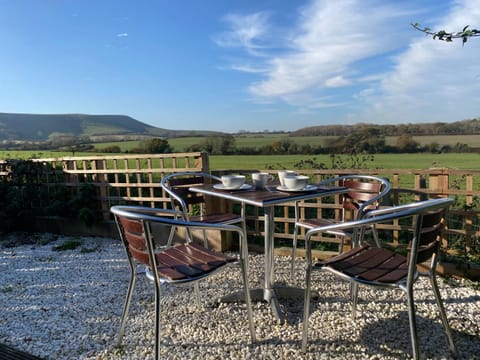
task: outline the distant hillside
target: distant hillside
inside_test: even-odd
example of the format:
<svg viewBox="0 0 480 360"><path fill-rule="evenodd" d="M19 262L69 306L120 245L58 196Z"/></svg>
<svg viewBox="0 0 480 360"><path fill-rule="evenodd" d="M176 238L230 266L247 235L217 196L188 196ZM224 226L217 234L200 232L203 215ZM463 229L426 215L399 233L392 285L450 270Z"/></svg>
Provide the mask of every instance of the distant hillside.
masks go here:
<svg viewBox="0 0 480 360"><path fill-rule="evenodd" d="M51 135L72 135L78 137L87 137L91 138L123 135L128 136L138 135L143 136L177 137L182 136L198 136L211 134L211 132L171 130L154 127L127 116L121 115L97 115L75 114L29 114L7 113L0 113L0 140L23 141L47 141Z"/></svg>

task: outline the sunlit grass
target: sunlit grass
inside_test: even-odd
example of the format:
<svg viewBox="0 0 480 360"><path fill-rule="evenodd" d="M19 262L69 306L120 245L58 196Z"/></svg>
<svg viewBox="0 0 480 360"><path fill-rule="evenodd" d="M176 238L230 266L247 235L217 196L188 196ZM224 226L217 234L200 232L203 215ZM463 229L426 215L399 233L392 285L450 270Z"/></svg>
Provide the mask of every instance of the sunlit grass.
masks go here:
<svg viewBox="0 0 480 360"><path fill-rule="evenodd" d="M376 154L373 161L367 163L369 169L424 169L444 167L444 168L463 169L477 169L480 159L480 154L465 153L459 154L425 154ZM330 155L315 155L311 156L305 155L233 155L229 156L217 155L209 156L210 162L210 167L215 170L226 169L240 170L245 169L265 169L269 167L276 169L285 168L290 169L301 160L310 159L314 159L318 163L324 163L327 168L331 168L332 162ZM347 161L349 156L342 155Z"/></svg>
<svg viewBox="0 0 480 360"><path fill-rule="evenodd" d="M468 153L449 153L443 154L418 153L414 154L376 154L373 161L367 163L369 169L422 169L437 168L441 167L455 169L478 169L478 165L480 160L480 154ZM212 170L258 170L270 168L274 169L289 168L294 168L296 163L302 160L313 159L317 163L324 163L327 168L332 168L332 161L330 155L215 155L209 156L210 162L210 166ZM44 151L11 151L5 150L0 152L0 159L21 159L44 158L54 158L70 156L116 155L109 153L92 152ZM340 156L348 161L348 156L342 155ZM120 156L124 154L116 154Z"/></svg>

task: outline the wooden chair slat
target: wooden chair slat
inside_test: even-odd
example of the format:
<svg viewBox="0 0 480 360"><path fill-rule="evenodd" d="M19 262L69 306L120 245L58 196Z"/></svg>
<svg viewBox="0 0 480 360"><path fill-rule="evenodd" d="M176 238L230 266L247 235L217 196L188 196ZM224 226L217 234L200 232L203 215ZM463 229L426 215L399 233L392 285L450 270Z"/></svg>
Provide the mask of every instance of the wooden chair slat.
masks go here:
<svg viewBox="0 0 480 360"><path fill-rule="evenodd" d="M375 192L378 193L381 189L382 184L371 182L352 180L350 180L346 179L345 181L344 179L342 186L344 186L350 189L353 189L357 191L371 192Z"/></svg>
<svg viewBox="0 0 480 360"><path fill-rule="evenodd" d="M334 268L342 271L349 275L354 276L361 276L361 274L369 270L369 269L385 262L391 257L391 254L380 250L384 249L372 248L366 248L366 250L355 256L350 257L340 262L335 264Z"/></svg>
<svg viewBox="0 0 480 360"><path fill-rule="evenodd" d="M137 248L132 246L128 246L130 247L128 248L132 256L139 262L146 265L150 266L150 262L148 253L145 251L140 250Z"/></svg>
<svg viewBox="0 0 480 360"><path fill-rule="evenodd" d="M219 260L214 258L210 258L206 256L202 258L198 257L197 258L193 257L183 248L177 247L171 249L167 254L182 264L194 268L202 272L209 272L225 264L225 261Z"/></svg>
<svg viewBox="0 0 480 360"><path fill-rule="evenodd" d="M217 214L210 214L190 217L191 222L192 221L199 221L212 224L216 223L220 223L232 220L238 218L238 215L231 213L224 213L220 214L216 213Z"/></svg>
<svg viewBox="0 0 480 360"><path fill-rule="evenodd" d="M185 250L189 255L195 258L201 258L205 259L209 262L214 261L233 262L237 260L235 257L229 257L217 252L213 252L199 245L194 243L190 243Z"/></svg>

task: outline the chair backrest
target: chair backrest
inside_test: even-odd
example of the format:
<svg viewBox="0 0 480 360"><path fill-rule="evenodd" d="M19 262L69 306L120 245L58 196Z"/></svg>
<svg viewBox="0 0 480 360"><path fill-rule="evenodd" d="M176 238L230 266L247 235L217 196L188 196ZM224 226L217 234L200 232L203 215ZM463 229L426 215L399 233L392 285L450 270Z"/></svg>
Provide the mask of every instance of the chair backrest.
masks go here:
<svg viewBox="0 0 480 360"><path fill-rule="evenodd" d="M311 237L319 233L336 230L349 229L361 230L376 224L390 222L397 219L408 218L412 219L411 226L407 226L414 232L408 248L409 252L408 260L409 262L408 277L412 281L417 270L417 265L431 259L430 270L434 272L437 259L437 254L439 250L442 230L444 229L446 212L453 202L453 199L447 198L438 198L374 210L367 212L362 219L356 220L315 228L308 231L306 235L307 244ZM361 241L364 232L360 231L358 233ZM401 275L405 269L403 270L391 276Z"/></svg>
<svg viewBox="0 0 480 360"><path fill-rule="evenodd" d="M414 258L410 258L410 261L414 261L417 265L431 259L438 254L441 243L441 234L445 227L445 213L446 209L441 208L420 215L416 217L415 222L416 230L414 234L417 238L413 238L409 247L409 248L417 254Z"/></svg>
<svg viewBox="0 0 480 360"><path fill-rule="evenodd" d="M139 220L130 219L124 216L118 215L116 218L120 233L125 246L128 250L129 255L141 263L145 264L150 266L150 260L148 251L147 246L147 242L145 237L144 224Z"/></svg>
<svg viewBox="0 0 480 360"><path fill-rule="evenodd" d="M183 220L179 211L168 209L161 209L136 206L112 206L110 211L114 214L118 230L124 244L132 272L135 267L135 261L148 266L152 271L154 281L159 282L161 278L176 282L188 282L192 278L199 277L212 272L227 263L236 261L236 257L227 257L213 252L200 245L191 243L189 236L185 236L186 244L178 244L174 246L157 249L152 232L153 224L176 228L181 227L187 229L206 229L236 232L241 243L238 247L244 251L242 258L247 256L243 235L243 229L237 226L224 224L208 224Z"/></svg>
<svg viewBox="0 0 480 360"><path fill-rule="evenodd" d="M342 217L343 220L348 220L348 214L353 213L352 219L358 219L362 217L365 212L378 208L380 199L390 191L390 184L388 180L379 177L367 175L348 175L326 180L321 184L335 183L339 186L343 186L349 189L349 191L341 194L341 201L343 210Z"/></svg>
<svg viewBox="0 0 480 360"><path fill-rule="evenodd" d="M192 212L192 208L195 204L200 206L200 212L203 213L205 209L204 208L205 199L203 194L189 191L189 188L196 185L200 185L208 183L217 183L221 182L221 179L208 173L196 172L181 172L169 174L162 178L161 183L162 188L167 192L170 197L172 208L181 210L184 214L185 220L188 220L188 214Z"/></svg>
<svg viewBox="0 0 480 360"><path fill-rule="evenodd" d="M431 260L430 269L434 271L437 261L437 257L441 244L442 231L444 230L446 221L446 212L453 202L451 198L437 198L383 209L375 210L365 215L365 220L377 218L377 222L383 222L390 221L394 219L411 218L412 220L410 229L412 234L408 247L409 255L409 271L412 277L416 270L416 265Z"/></svg>
<svg viewBox="0 0 480 360"><path fill-rule="evenodd" d="M175 217L179 212L165 209L157 209L135 206L112 206L111 211L114 215L118 230L130 260L134 259L140 263L151 266L152 262L150 256L150 250L153 255L154 247L152 236L152 232L149 219L158 222L163 222L171 226L172 224L166 222L166 219ZM151 249L148 248L151 244Z"/></svg>

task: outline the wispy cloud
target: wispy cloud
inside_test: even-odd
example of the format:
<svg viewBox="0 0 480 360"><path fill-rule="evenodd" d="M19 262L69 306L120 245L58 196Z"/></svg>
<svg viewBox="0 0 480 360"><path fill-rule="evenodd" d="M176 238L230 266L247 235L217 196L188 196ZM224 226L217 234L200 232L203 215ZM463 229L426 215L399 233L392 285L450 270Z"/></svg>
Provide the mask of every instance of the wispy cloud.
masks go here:
<svg viewBox="0 0 480 360"><path fill-rule="evenodd" d="M264 68L257 67L256 65L250 65L246 64L236 65L235 64L231 66L231 68L232 70L241 71L241 72L257 74L260 73L264 73L268 71L268 69Z"/></svg>
<svg viewBox="0 0 480 360"><path fill-rule="evenodd" d="M411 121L429 120L443 108L450 110L462 108L465 114L474 113L475 101L463 102L462 96L472 100L472 94L480 94L475 76L480 75L480 67L475 60L479 54L479 41L472 39L463 49L460 43L447 44L427 38L409 26L409 22L415 22L420 15L428 17L429 10L414 3L368 0L347 0L343 1L311 0L303 7L298 9L296 20L288 32L275 32L274 16L270 13L257 13L250 15L230 14L224 18L229 29L217 37L216 42L219 46L244 51L244 64L237 62L230 69L258 75L257 79L249 84L248 91L257 102L281 101L303 111L329 107L345 107L343 119L363 121ZM444 6L443 17L435 13L430 16L436 23L438 29L460 29L467 24L480 24L480 8L478 0L454 0L452 7ZM279 34L273 39L272 34Z"/></svg>
<svg viewBox="0 0 480 360"><path fill-rule="evenodd" d="M289 94L307 91L317 91L325 87L331 87L344 86L355 83L354 71L358 71L354 64L362 60L392 51L400 45L390 40L396 33L382 31L389 27L394 29L394 24L398 23L399 10L387 5L377 4L369 9L364 1L348 1L334 2L321 0L313 2L301 10L298 25L293 31L288 45L289 53L276 57L270 61L270 71L268 76L250 87L250 91L257 96L275 96L284 97Z"/></svg>
<svg viewBox="0 0 480 360"><path fill-rule="evenodd" d="M363 119L369 119L386 122L444 121L459 120L480 116L480 111L478 105L480 98L480 82L475 78L480 72L480 66L476 60L480 55L480 45L476 39L471 39L463 48L460 41L449 43L433 40L429 37L420 36L416 34L408 48L395 58L395 65L390 73L386 74L381 82L376 95L366 98L368 106L363 115ZM480 24L480 8L478 0L465 0L456 2L454 7L434 24L430 25L433 29L449 29L454 32L468 24Z"/></svg>
<svg viewBox="0 0 480 360"><path fill-rule="evenodd" d="M390 40L395 34L394 30L384 34L383 29L394 26L401 18L399 9L377 2L371 7L366 6L365 1L348 1L334 2L326 0L311 1L299 10L297 23L282 39L276 39L283 47L279 53L277 46L269 54L269 58L257 59L266 70L263 77L250 85L249 90L253 96L278 98L289 103L303 92L319 92L319 89L341 87L354 84L356 80L353 76L353 64L360 60L394 50L398 45ZM249 16L229 15L231 30L223 34L224 41L216 41L219 46L243 46L247 52L256 55L252 50L264 49L264 56L270 49L264 42L262 46L257 45L266 31L274 25L266 23L271 19L262 12ZM246 68L238 65L234 68L241 71ZM318 102L313 101L312 105Z"/></svg>
<svg viewBox="0 0 480 360"><path fill-rule="evenodd" d="M258 12L249 15L231 14L226 15L223 20L229 28L229 30L215 36L214 40L219 46L223 47L236 48L240 47L245 49L250 55L258 56L262 54L260 51L266 47L264 42L270 28L269 21L269 14L265 12Z"/></svg>
<svg viewBox="0 0 480 360"><path fill-rule="evenodd" d="M119 33L115 35L118 37L127 37L130 35L127 33Z"/></svg>

